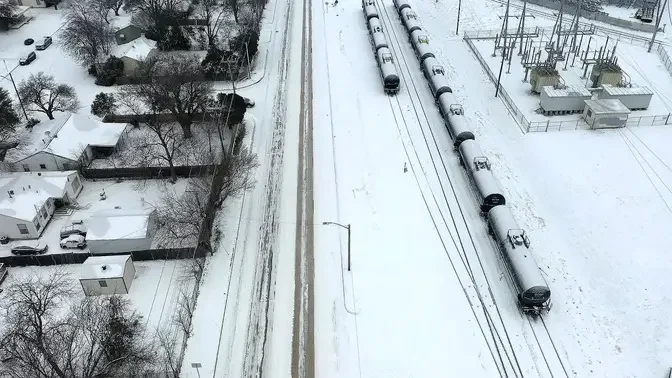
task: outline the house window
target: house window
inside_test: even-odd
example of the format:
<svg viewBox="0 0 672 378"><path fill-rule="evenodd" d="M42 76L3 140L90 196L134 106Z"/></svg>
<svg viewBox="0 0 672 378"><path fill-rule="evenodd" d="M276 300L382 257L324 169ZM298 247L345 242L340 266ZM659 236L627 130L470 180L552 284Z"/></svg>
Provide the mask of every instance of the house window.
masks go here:
<svg viewBox="0 0 672 378"><path fill-rule="evenodd" d="M46 219L48 216L48 212L46 206L46 205L47 204L43 205L42 209L41 209L43 217L44 218Z"/></svg>
<svg viewBox="0 0 672 378"><path fill-rule="evenodd" d="M79 176L75 176L75 177L72 182L72 186L74 191L77 192L79 189L81 185L80 183Z"/></svg>
<svg viewBox="0 0 672 378"><path fill-rule="evenodd" d="M108 287L107 282L104 280L99 280L98 282L100 287L102 288L104 287Z"/></svg>
<svg viewBox="0 0 672 378"><path fill-rule="evenodd" d="M47 168L45 164L40 164L40 168L44 170L48 169Z"/></svg>
<svg viewBox="0 0 672 378"><path fill-rule="evenodd" d="M30 169L28 164L22 164L23 170L26 172L30 172Z"/></svg>
<svg viewBox="0 0 672 378"><path fill-rule="evenodd" d="M34 226L35 226L37 231L39 231L41 229L41 225L37 217L35 217L35 219L33 221Z"/></svg>
<svg viewBox="0 0 672 378"><path fill-rule="evenodd" d="M70 170L70 164L68 163L63 163L63 170L66 171Z"/></svg>
<svg viewBox="0 0 672 378"><path fill-rule="evenodd" d="M22 235L28 235L29 233L29 231L26 225L24 224L17 224L17 226L19 230Z"/></svg>

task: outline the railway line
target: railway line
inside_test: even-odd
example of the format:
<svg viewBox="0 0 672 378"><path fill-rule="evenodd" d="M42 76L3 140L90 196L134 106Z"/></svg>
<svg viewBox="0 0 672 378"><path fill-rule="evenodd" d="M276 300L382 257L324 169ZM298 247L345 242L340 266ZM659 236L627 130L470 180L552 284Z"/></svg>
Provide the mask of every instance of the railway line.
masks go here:
<svg viewBox="0 0 672 378"><path fill-rule="evenodd" d="M527 371L522 368L498 304L494 295L465 214L460 203L460 195L452 179L454 171L450 172L441 153L441 148L432 129L429 117L412 71L414 67L407 60L409 46L403 47L394 23L399 20L395 11L391 17L390 11L381 0L376 0L382 23L389 32L390 48L397 62L400 77L408 94L410 116L404 114L401 98L404 98L404 93L389 99L390 106L395 116L395 121L414 175L426 206L454 272L469 304L499 373L500 377L524 377ZM537 359L533 359L538 375L547 369L551 377L569 377L563 358L545 322L541 318L541 330L531 318L526 318L534 337L534 343L527 343L531 350L539 351L543 364L537 363ZM443 235L444 228L448 234L459 258L459 264ZM422 143L427 150L429 159L422 160L418 151ZM410 124L416 121L421 135L414 138ZM421 172L427 183L428 188L424 190L418 175ZM441 192L438 196L432 188L432 181L439 185ZM435 177L428 177L428 171L433 171ZM497 246L493 246L493 252L498 255ZM408 139L404 141L404 133L408 134ZM453 197L449 199L446 193L450 193ZM421 143L416 143L413 139L419 139ZM472 203L476 202L472 195ZM406 34L404 29L402 35Z"/></svg>
<svg viewBox="0 0 672 378"><path fill-rule="evenodd" d="M418 69L408 62L394 24L398 19L395 12L391 13L380 0L377 5L391 40L391 49L399 66L400 76L409 95L410 116L403 111L403 94L389 99L400 135L408 134L408 142L403 143L428 211L456 276L462 288L500 375L502 377L523 377L524 373L518 360L498 306L491 289L482 262L476 251L475 243L459 200L457 189L441 153L441 148L431 127L431 121L417 85L413 77L412 69ZM423 189L418 176L419 170L427 181L428 189ZM419 152L423 144L429 156L424 161ZM431 187L438 184L442 192L438 194ZM457 252L457 256L449 250L451 241ZM418 130L412 130L413 122L417 120ZM449 234L450 242L443 235L446 230ZM428 177L428 171L433 171L435 177ZM475 265L474 254L480 270ZM470 245L464 242L468 237ZM446 193L452 193L451 199ZM495 308L494 314L489 308Z"/></svg>

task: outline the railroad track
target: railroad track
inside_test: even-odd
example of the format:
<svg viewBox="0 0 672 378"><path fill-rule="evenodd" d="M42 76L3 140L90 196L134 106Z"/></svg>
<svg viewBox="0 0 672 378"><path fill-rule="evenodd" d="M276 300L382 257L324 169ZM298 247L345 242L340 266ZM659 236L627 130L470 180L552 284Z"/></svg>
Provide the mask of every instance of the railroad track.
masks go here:
<svg viewBox="0 0 672 378"><path fill-rule="evenodd" d="M402 44L406 44L407 49L405 29L400 39L395 22L399 22L397 13L385 6L382 0L376 0L380 15L390 41L390 48L396 60L401 78L410 100L411 115L405 115L401 99L404 93L389 98L391 108L413 173L418 184L426 206L453 270L458 280L496 366L500 377L520 377L524 376L496 301L479 257L452 179L453 172L449 172L444 161L421 97L412 72L418 69L416 59L409 63L403 50ZM430 164L426 163L417 151L423 148L422 143L427 150ZM449 242L445 240L442 231L448 232L456 253L450 250ZM428 190L423 188L419 180L421 175L427 180ZM432 182L441 186L441 193L437 194L432 188ZM418 124L421 137L412 128L414 123ZM449 214L447 218L441 207L447 208ZM471 247L465 246L465 240L471 241ZM428 171L433 171L434 175L427 176ZM478 262L473 261L475 255ZM447 194L452 194L450 200Z"/></svg>

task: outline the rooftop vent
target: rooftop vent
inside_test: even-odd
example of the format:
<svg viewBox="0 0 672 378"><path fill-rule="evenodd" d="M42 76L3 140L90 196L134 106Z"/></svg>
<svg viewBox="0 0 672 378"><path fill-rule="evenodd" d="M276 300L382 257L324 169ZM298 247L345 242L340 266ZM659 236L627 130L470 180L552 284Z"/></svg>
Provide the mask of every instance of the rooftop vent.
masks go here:
<svg viewBox="0 0 672 378"><path fill-rule="evenodd" d="M102 265L101 268L102 271L106 271L108 267L107 265Z"/></svg>

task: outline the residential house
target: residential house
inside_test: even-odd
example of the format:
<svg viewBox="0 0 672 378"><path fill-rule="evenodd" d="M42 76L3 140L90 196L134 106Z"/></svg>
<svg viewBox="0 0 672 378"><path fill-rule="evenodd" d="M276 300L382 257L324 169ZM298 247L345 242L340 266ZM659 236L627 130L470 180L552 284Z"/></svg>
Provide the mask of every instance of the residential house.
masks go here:
<svg viewBox="0 0 672 378"><path fill-rule="evenodd" d="M156 42L146 38L143 33L141 36L130 42L116 47L113 55L121 59L124 63L124 71L123 69L124 76L135 76L140 63L145 60L155 55L158 50L156 48Z"/></svg>
<svg viewBox="0 0 672 378"><path fill-rule="evenodd" d="M5 236L11 239L38 239L49 222L57 206L73 202L82 190L84 182L77 171L66 171L64 172L10 173L0 174L0 236Z"/></svg>
<svg viewBox="0 0 672 378"><path fill-rule="evenodd" d="M158 215L156 210L131 210L113 209L96 212L85 221L88 230L86 238L88 248L93 255L100 254L113 254L149 250L158 227Z"/></svg>
<svg viewBox="0 0 672 378"><path fill-rule="evenodd" d="M104 123L75 113L65 113L57 116L54 120L38 123L27 136L27 142L22 148L9 150L5 159L10 171L22 171L26 172L43 171L65 171L88 165L93 159L103 156L109 156L122 142L128 124Z"/></svg>
<svg viewBox="0 0 672 378"><path fill-rule="evenodd" d="M135 270L131 255L117 255L115 256L91 256L85 260L80 269L80 283L86 296L125 294L129 292L135 274Z"/></svg>
<svg viewBox="0 0 672 378"><path fill-rule="evenodd" d="M144 30L137 26L132 24L129 24L115 31L115 38L117 45L125 44L135 40L140 37L141 37L144 32Z"/></svg>

